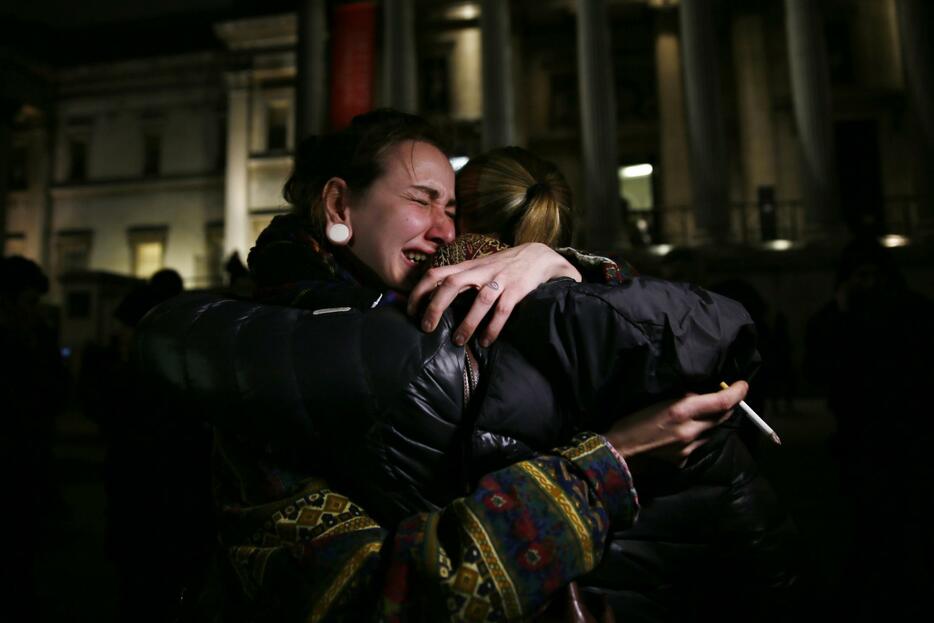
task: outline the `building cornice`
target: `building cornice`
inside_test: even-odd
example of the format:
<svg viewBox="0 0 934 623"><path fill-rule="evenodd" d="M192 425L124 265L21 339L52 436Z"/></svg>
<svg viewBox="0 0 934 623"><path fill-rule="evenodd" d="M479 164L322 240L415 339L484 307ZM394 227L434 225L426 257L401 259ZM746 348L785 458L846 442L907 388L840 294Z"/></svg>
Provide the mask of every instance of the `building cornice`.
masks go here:
<svg viewBox="0 0 934 623"><path fill-rule="evenodd" d="M289 168L293 165L293 156L291 153L270 155L254 153L250 155L248 162L248 167L252 169L263 168L280 168L284 167Z"/></svg>
<svg viewBox="0 0 934 623"><path fill-rule="evenodd" d="M236 20L218 23L214 27L216 35L232 50L256 50L293 47L297 41L297 21L295 13Z"/></svg>
<svg viewBox="0 0 934 623"><path fill-rule="evenodd" d="M118 92L159 90L201 86L205 86L217 81L223 66L223 54L214 51L89 65L70 68L60 72L58 82L58 94L61 99Z"/></svg>
<svg viewBox="0 0 934 623"><path fill-rule="evenodd" d="M66 184L53 186L51 193L54 200L94 198L105 196L171 191L210 189L223 191L224 178L223 174L197 174L155 178L140 178L93 181L80 184Z"/></svg>

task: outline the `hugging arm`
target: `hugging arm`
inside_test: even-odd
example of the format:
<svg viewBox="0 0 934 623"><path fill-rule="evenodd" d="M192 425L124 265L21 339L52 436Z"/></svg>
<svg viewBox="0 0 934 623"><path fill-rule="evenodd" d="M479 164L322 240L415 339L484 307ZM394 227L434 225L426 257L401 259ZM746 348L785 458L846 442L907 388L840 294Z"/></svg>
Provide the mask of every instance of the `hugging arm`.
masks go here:
<svg viewBox="0 0 934 623"><path fill-rule="evenodd" d="M660 401L682 397L685 393L714 391L720 380L733 381L748 377L758 364L754 323L741 305L729 299L692 286L639 277L615 287L595 284L576 284L566 279L541 286L516 307L503 337L538 366L563 393L563 400L583 416L579 426L603 430L618 417Z"/></svg>
<svg viewBox="0 0 934 623"><path fill-rule="evenodd" d="M581 281L581 273L569 261L546 245L538 243L527 243L489 255L455 264L430 269L409 295L408 313L415 315L426 296L430 298L422 316L422 328L426 331L434 331L443 313L460 293L472 289L478 290L478 295L454 335L455 343L462 345L471 338L484 318L489 315L489 321L479 337L481 344L485 346L495 341L515 306L530 292L543 283L551 279L567 277L577 282Z"/></svg>
<svg viewBox="0 0 934 623"><path fill-rule="evenodd" d="M486 475L472 492L437 511L417 514L404 519L391 531L380 527L349 499L327 489L321 480L300 502L284 501L282 509L255 509L269 516L246 546L227 547L245 593L257 597L257 605L278 608L276 620L343 620L366 610L377 620L525 620L540 610L555 591L594 568L601 560L609 533L632 525L638 506L627 467L600 436L582 433L570 445Z"/></svg>

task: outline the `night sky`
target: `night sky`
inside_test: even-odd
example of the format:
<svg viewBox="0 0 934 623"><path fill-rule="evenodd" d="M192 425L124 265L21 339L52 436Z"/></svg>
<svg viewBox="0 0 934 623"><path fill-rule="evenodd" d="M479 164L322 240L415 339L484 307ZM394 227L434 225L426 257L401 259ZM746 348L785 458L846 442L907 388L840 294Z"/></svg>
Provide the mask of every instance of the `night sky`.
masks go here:
<svg viewBox="0 0 934 623"><path fill-rule="evenodd" d="M124 0L97 0L93 2L75 2L71 0L33 0L25 2L5 0L0 5L0 45L34 60L56 66L65 66L132 57L178 53L221 46L212 32L215 22L238 17L292 11L298 4L293 0L161 0L157 2L128 2Z"/></svg>

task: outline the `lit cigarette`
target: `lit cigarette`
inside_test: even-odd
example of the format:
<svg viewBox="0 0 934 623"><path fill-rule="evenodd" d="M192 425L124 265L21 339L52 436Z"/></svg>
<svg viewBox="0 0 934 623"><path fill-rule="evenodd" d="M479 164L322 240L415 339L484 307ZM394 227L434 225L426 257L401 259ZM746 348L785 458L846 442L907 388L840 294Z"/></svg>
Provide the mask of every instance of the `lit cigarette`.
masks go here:
<svg viewBox="0 0 934 623"><path fill-rule="evenodd" d="M779 437L774 431L748 404L741 400L738 405L758 428L772 439L776 444L781 445L781 441ZM729 386L725 382L721 382L720 385L722 389L729 389Z"/></svg>

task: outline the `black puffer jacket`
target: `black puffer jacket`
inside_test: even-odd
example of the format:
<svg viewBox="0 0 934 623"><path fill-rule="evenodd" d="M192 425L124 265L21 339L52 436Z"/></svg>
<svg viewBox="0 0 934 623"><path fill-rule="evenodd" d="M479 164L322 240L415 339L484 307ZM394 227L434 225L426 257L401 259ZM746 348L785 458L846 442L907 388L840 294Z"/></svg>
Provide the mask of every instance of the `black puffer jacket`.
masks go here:
<svg viewBox="0 0 934 623"><path fill-rule="evenodd" d="M256 465L257 473L239 479L247 484L240 496L244 505L258 505L290 494L290 488L311 475L326 474L333 485L358 500L381 522L394 522L417 511L439 507L465 489L467 480L461 468L464 440L459 434L464 407L463 368L464 349L451 346L449 318L434 334L424 334L394 307L384 307L365 311L348 306L306 310L224 299L211 295L187 295L176 298L150 312L138 333L138 365L154 399L169 405L181 405L210 420L228 452L237 452L237 465Z"/></svg>
<svg viewBox="0 0 934 623"><path fill-rule="evenodd" d="M179 297L154 310L140 326L139 363L145 376L154 382L155 396L168 404L182 404L213 421L226 455L257 472L243 479L242 503L258 504L287 495L291 484L320 473L361 503L380 521L391 523L412 512L439 507L459 495L482 473L528 456L533 449L552 447L579 425L602 426L634 408L689 389L706 390L719 378L731 380L747 373L754 359L753 325L739 304L696 288L638 278L623 287L574 284L567 280L546 284L517 307L507 335L488 349L477 349L481 380L469 405L465 407L465 350L452 345L453 314L447 312L437 332L424 334L394 306L371 308L357 293L339 307L329 290L326 309L294 309L195 295ZM697 548L695 526L708 525L704 555L721 549L725 558L741 556L769 569L763 576L766 588L786 586L790 579L780 545L788 534L788 522L749 458L728 434L708 447L708 471L701 460L686 472L663 480L677 512L646 513L632 534L619 534L594 584L642 596L645 567L672 584L672 565Z"/></svg>

